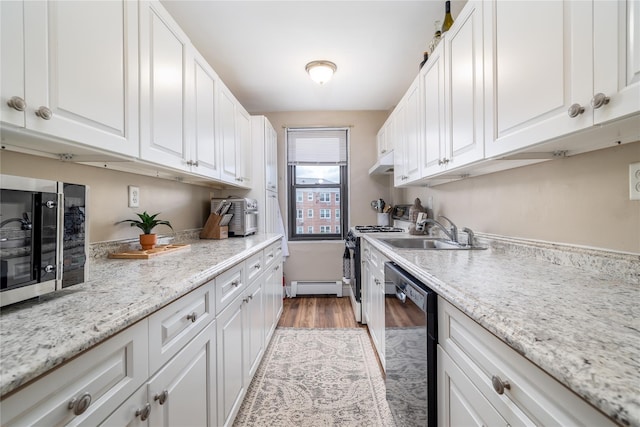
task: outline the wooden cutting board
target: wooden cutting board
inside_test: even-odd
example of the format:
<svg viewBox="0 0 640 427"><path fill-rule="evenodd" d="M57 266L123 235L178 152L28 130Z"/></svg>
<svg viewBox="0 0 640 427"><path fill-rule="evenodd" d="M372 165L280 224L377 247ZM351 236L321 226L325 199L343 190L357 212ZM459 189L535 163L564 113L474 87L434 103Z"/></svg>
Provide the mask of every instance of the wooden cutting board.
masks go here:
<svg viewBox="0 0 640 427"><path fill-rule="evenodd" d="M157 245L154 249L146 250L131 250L123 252L115 253L110 253L108 257L116 259L148 259L157 256L178 251L184 249L191 247L189 244L170 244L168 245Z"/></svg>

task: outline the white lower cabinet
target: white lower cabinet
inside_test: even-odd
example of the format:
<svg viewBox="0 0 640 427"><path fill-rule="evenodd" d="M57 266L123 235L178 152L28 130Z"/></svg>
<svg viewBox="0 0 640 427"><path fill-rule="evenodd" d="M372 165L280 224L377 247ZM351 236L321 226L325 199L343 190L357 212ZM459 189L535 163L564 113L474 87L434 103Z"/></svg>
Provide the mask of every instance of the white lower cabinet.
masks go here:
<svg viewBox="0 0 640 427"><path fill-rule="evenodd" d="M477 425L560 425L565 426L584 425L613 426L612 421L535 365L529 361L445 300L438 297L438 426Z"/></svg>
<svg viewBox="0 0 640 427"><path fill-rule="evenodd" d="M97 425L119 406L122 402L147 380L148 347L147 340L148 324L146 318L83 354L23 389L2 400L0 406L1 426L24 426Z"/></svg>
<svg viewBox="0 0 640 427"><path fill-rule="evenodd" d="M366 242L365 241L363 251L364 255L363 268L363 282L364 286L363 293L366 322L375 348L383 368L385 368L385 295L384 264L387 260L381 253Z"/></svg>

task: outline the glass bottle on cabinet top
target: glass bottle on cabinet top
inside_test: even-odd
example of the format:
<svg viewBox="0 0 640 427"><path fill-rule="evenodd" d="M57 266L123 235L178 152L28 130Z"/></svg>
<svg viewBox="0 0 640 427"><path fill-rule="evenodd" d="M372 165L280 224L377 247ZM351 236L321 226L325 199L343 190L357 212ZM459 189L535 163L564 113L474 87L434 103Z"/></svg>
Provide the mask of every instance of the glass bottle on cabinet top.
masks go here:
<svg viewBox="0 0 640 427"><path fill-rule="evenodd" d="M453 25L454 21L451 14L450 7L450 1L448 0L445 3L445 16L444 21L442 25L441 33L444 34Z"/></svg>
<svg viewBox="0 0 640 427"><path fill-rule="evenodd" d="M432 55L441 38L441 21L438 20L434 22L434 35L432 39L429 44L429 51Z"/></svg>

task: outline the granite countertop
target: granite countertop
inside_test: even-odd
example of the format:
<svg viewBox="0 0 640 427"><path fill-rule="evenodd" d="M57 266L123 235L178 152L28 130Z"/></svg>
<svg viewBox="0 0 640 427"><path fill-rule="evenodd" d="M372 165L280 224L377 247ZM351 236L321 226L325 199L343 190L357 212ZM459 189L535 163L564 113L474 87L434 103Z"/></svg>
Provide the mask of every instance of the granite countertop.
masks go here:
<svg viewBox="0 0 640 427"><path fill-rule="evenodd" d="M280 234L260 234L252 236L219 240L203 240L189 241L190 248L145 260L122 260L101 258L90 261L89 281L39 298L36 302L28 301L3 308L0 312L0 395L4 395L117 333L212 279L224 271L280 239Z"/></svg>
<svg viewBox="0 0 640 427"><path fill-rule="evenodd" d="M400 237L398 233L361 235L388 258L401 266L511 347L621 425L640 426L640 256L573 247L561 249L558 245L539 242L531 247L516 241L481 242L489 249L465 251L438 251L391 248L377 240L381 237Z"/></svg>

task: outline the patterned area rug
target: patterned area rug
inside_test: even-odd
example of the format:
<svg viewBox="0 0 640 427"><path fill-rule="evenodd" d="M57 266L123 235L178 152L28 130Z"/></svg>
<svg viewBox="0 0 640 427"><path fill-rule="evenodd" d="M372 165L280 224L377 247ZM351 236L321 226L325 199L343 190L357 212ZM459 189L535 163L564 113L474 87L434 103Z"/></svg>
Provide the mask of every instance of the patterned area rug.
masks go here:
<svg viewBox="0 0 640 427"><path fill-rule="evenodd" d="M256 373L234 423L234 426L371 426L387 427L394 425L385 397L385 386L366 329L314 329L278 328Z"/></svg>

